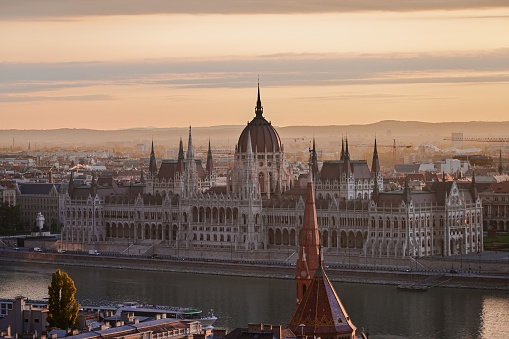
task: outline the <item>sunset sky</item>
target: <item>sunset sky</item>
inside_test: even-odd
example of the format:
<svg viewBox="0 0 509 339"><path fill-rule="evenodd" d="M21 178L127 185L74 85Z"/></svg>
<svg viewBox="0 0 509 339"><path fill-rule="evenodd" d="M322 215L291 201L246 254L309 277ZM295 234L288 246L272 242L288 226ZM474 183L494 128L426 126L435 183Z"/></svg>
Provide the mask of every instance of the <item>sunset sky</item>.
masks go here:
<svg viewBox="0 0 509 339"><path fill-rule="evenodd" d="M265 115L276 126L365 124L387 119L429 121L508 121L509 111L509 0L437 0L417 1L343 0L287 1L259 0L195 0L179 1L157 0L0 0L0 129L50 129L62 127L104 129L225 125L243 125L254 116L257 79L259 75Z"/></svg>

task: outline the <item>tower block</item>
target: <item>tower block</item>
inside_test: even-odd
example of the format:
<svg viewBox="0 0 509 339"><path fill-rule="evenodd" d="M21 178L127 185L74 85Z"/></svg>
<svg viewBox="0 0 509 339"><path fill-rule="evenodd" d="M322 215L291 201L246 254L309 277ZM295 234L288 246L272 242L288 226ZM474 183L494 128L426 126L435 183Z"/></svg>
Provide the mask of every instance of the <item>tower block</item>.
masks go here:
<svg viewBox="0 0 509 339"><path fill-rule="evenodd" d="M299 233L299 253L296 265L296 302L298 306L303 299L319 266L320 244L317 219L315 201L315 197L313 184L313 180L310 180L307 185L306 199L304 212L303 225Z"/></svg>

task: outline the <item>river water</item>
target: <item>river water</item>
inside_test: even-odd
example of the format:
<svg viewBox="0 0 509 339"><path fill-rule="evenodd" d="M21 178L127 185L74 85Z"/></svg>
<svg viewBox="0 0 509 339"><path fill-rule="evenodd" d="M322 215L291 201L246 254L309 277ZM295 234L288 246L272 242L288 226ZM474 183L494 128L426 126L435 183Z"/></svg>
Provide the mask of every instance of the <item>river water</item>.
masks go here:
<svg viewBox="0 0 509 339"><path fill-rule="evenodd" d="M287 324L295 309L295 286L293 280L235 277L229 276L100 268L44 265L29 263L11 263L0 261L0 297L11 298L17 295L23 295L33 299L47 298L47 287L50 282L52 273L58 268L68 273L75 282L77 289L76 300L97 303L105 300L118 302L133 301L152 304L196 307L206 311L212 308L219 319L214 326L230 329L247 326L249 322L258 323ZM487 338L509 338L509 293L496 291L436 288L423 292L398 291L395 286L345 283L333 283L355 326L367 328L373 339L406 338Z"/></svg>

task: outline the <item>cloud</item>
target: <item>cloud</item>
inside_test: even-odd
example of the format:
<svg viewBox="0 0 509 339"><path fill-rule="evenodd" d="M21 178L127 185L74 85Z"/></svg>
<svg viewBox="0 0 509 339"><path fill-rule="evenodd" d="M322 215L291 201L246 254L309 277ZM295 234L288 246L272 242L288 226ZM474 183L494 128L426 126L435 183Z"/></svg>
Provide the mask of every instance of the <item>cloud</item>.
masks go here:
<svg viewBox="0 0 509 339"><path fill-rule="evenodd" d="M90 101L111 100L115 100L116 98L110 95L97 94L95 95L87 95L65 96L29 96L25 95L21 96L3 95L0 95L0 102L29 102L52 101Z"/></svg>
<svg viewBox="0 0 509 339"><path fill-rule="evenodd" d="M255 86L256 79L259 74L263 85L269 87L349 85L354 84L455 83L497 83L509 81L509 48L490 51L448 54L351 54L347 55L327 54L287 54L267 55L246 59L198 60L190 61L167 59L119 63L111 62L37 63L0 63L0 93L20 94L54 91L61 89L97 86L131 86L135 85L156 86L166 86L170 88L243 88Z"/></svg>
<svg viewBox="0 0 509 339"><path fill-rule="evenodd" d="M155 0L74 0L70 1L52 0L0 0L0 19L59 19L67 17L158 14L281 14L379 11L405 12L414 11L441 10L480 9L503 7L509 7L507 0L431 0L419 1L397 0L386 1L374 0L282 0L278 1L268 0L203 0L181 1Z"/></svg>

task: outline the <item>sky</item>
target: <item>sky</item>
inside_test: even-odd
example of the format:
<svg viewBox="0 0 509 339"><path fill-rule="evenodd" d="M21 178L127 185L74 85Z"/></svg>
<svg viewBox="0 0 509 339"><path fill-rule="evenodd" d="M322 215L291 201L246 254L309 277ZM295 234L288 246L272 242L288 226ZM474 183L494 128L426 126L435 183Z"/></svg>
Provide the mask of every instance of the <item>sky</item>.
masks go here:
<svg viewBox="0 0 509 339"><path fill-rule="evenodd" d="M454 121L506 121L509 108L509 0L314 0L213 0L143 0L0 0L0 129L33 129L84 128L108 130L141 127L172 127L226 125L244 125L253 118L259 77L264 116L276 126L365 124L386 120L410 120L431 122Z"/></svg>

